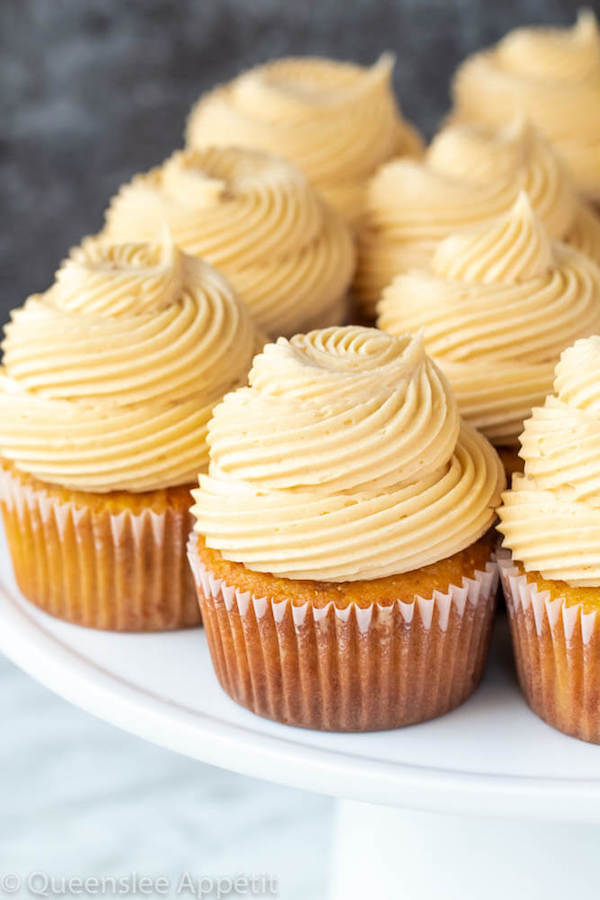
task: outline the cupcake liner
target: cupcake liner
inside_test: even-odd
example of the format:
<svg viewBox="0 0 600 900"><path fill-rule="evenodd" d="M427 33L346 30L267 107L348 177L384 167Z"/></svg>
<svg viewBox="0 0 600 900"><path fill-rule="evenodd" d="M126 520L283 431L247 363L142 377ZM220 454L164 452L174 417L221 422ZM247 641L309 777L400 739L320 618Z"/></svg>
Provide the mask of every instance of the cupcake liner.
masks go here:
<svg viewBox="0 0 600 900"><path fill-rule="evenodd" d="M466 701L480 681L489 645L497 585L497 567L492 561L472 578L464 578L462 586L449 586L446 592L435 591L430 599L417 596L411 604L399 600L389 605L374 604L364 609L353 603L342 609L332 603L320 609L308 603L298 607L287 600L277 602L241 591L219 579L203 566L197 551L197 535L192 535L188 549L214 668L223 689L239 704L262 716L288 724L330 731L365 731L395 728L437 717Z"/></svg>
<svg viewBox="0 0 600 900"><path fill-rule="evenodd" d="M568 605L564 596L551 601L549 591L539 591L536 585L528 582L528 576L519 572L507 550L498 553L499 570L509 616L514 651L519 679L523 693L532 710L546 722L562 732L593 743L600 743L600 630L597 612L585 613L582 604Z"/></svg>
<svg viewBox="0 0 600 900"><path fill-rule="evenodd" d="M201 619L185 551L192 515L184 505L167 505L158 510L149 507L139 512L131 510L111 511L98 494L88 506L56 496L41 482L24 479L3 467L0 471L0 502L17 584L26 598L50 615L79 625L111 631L160 631L200 625Z"/></svg>

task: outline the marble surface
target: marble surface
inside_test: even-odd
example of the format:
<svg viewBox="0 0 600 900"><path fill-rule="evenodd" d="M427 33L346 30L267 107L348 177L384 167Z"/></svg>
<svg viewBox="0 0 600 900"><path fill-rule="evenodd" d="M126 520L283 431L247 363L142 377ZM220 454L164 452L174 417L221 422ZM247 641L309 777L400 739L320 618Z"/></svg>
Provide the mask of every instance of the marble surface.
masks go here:
<svg viewBox="0 0 600 900"><path fill-rule="evenodd" d="M211 878L268 873L277 878L281 900L324 900L326 887L333 805L331 800L244 777L192 761L139 740L78 710L46 690L0 656L0 791L2 798L0 821L0 872L12 872L24 878L33 871L71 877L126 875L134 872L151 877L165 876L174 884L184 872Z"/></svg>

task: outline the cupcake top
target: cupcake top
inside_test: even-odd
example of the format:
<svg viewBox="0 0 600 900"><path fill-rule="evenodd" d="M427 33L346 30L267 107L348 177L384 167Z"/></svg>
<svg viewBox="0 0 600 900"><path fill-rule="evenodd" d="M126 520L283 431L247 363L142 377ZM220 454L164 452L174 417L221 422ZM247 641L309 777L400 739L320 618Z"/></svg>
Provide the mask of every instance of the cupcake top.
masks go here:
<svg viewBox="0 0 600 900"><path fill-rule="evenodd" d="M259 327L271 335L291 334L304 328L337 323L344 318L347 290L354 269L354 251L349 230L334 212L325 206L297 168L284 161L259 152L229 147L215 147L197 151L177 151L160 167L136 177L113 198L106 215L105 237L112 240L153 240L166 221L177 244L187 252L205 260L225 274L246 303Z"/></svg>
<svg viewBox="0 0 600 900"><path fill-rule="evenodd" d="M274 61L245 72L228 84L218 87L200 99L191 112L187 128L188 147L200 148L215 144L234 144L273 152L295 162L331 204L347 219L355 221L361 209L363 183L380 164L396 154L421 154L422 142L415 129L402 118L395 101L391 80L394 57L385 53L371 68L319 58L287 58Z"/></svg>
<svg viewBox="0 0 600 900"><path fill-rule="evenodd" d="M600 199L600 36L596 19L592 11L581 11L575 26L570 29L539 27L521 28L511 32L493 48L478 53L466 60L456 74L453 91L457 118L498 125L517 108L525 112L552 141L570 167L579 188L594 199Z"/></svg>
<svg viewBox="0 0 600 900"><path fill-rule="evenodd" d="M523 191L508 212L484 225L458 232L440 243L428 267L399 275L387 288L378 307L378 326L394 335L423 328L427 350L445 372L457 396L462 415L497 444L516 444L524 420L534 405L542 403L552 384L554 367L564 346L577 339L600 330L600 270L588 256L552 239Z"/></svg>
<svg viewBox="0 0 600 900"><path fill-rule="evenodd" d="M431 143L421 163L398 159L382 167L370 183L357 279L359 294L374 306L383 287L400 271L427 264L440 240L461 229L491 220L511 208L520 190L527 191L532 204L553 237L567 241L600 261L600 219L579 201L565 170L552 148L524 118L518 117L497 132L470 125L452 125L443 129Z"/></svg>
<svg viewBox="0 0 600 900"><path fill-rule="evenodd" d="M206 426L213 407L226 391L244 382L259 341L251 317L223 277L201 261L184 255L170 243L109 245L90 238L73 251L57 273L54 285L43 294L31 296L12 316L5 330L3 368L0 372L0 444L3 456L43 481L92 492L120 490L144 491L190 483L207 464Z"/></svg>
<svg viewBox="0 0 600 900"><path fill-rule="evenodd" d="M208 545L228 560L245 564L249 569L290 578L337 582L372 579L413 570L446 558L475 542L492 524L504 477L499 459L486 439L460 420L455 400L444 376L425 354L421 337L396 338L376 330L354 326L316 331L267 345L255 359L247 387L228 394L216 408L209 426L210 467L194 494L196 527Z"/></svg>
<svg viewBox="0 0 600 900"><path fill-rule="evenodd" d="M531 418L526 421L521 440L521 455L525 461L524 475L514 475L512 490L503 493L499 529L504 536L504 545L512 550L515 558L526 570L540 572L544 579L564 581L574 587L600 587L600 337L596 335L579 341L564 351L557 366L553 393L547 397L544 405L534 409Z"/></svg>

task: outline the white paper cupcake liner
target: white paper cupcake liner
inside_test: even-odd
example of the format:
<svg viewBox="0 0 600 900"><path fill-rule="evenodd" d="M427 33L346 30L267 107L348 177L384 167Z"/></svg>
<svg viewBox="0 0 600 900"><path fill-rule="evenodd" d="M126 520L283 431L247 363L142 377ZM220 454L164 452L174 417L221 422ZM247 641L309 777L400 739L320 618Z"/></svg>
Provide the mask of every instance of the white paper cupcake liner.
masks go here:
<svg viewBox="0 0 600 900"><path fill-rule="evenodd" d="M557 729L590 742L600 743L600 629L597 611L585 612L582 603L569 605L564 595L551 599L550 591L540 591L527 574L522 574L507 551L500 551L498 555L499 570L507 607L519 680L527 702L540 717Z"/></svg>
<svg viewBox="0 0 600 900"><path fill-rule="evenodd" d="M0 505L17 583L24 596L46 613L69 622L97 629L117 631L159 631L198 626L201 622L194 586L187 562L186 546L191 520L190 510L182 504L113 511L109 502L96 498L87 502L86 494L78 493L75 500L51 487L0 466Z"/></svg>
<svg viewBox="0 0 600 900"><path fill-rule="evenodd" d="M461 586L450 585L446 591L434 591L430 598L416 596L413 602L375 603L364 609L352 603L342 609L330 603L319 609L309 602L299 606L285 600L276 602L268 597L257 597L224 582L205 567L197 556L197 535L192 535L188 549L214 668L222 687L234 700L258 714L285 723L325 730L360 731L394 728L437 717L464 702L480 681L489 645L497 585L497 567L492 560L472 578L464 578Z"/></svg>

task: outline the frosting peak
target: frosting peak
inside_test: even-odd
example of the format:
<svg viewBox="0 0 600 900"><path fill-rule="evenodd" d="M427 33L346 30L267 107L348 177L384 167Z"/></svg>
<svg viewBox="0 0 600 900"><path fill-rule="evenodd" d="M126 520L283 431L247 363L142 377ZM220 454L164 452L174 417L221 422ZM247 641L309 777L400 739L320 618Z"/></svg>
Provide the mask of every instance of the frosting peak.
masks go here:
<svg viewBox="0 0 600 900"><path fill-rule="evenodd" d="M386 52L370 67L363 69L352 64L344 64L317 58L291 58L277 61L251 70L234 80L231 87L231 93L239 108L248 114L278 125L283 121L298 125L308 117L327 116L338 107L346 108L349 102L357 101L374 90L389 90L395 59L392 53Z"/></svg>
<svg viewBox="0 0 600 900"><path fill-rule="evenodd" d="M191 111L187 129L188 147L201 148L210 145L234 144L273 152L296 163L330 204L353 223L362 208L364 182L380 164L397 154L419 155L422 151L422 142L416 131L403 119L396 105L391 81L394 58L389 52L370 67L312 57L278 59L245 72L202 97Z"/></svg>
<svg viewBox="0 0 600 900"><path fill-rule="evenodd" d="M194 154L177 151L163 164L162 181L165 206L170 201L198 211L209 210L235 195L231 175L224 172L211 171L210 167L203 164L203 160Z"/></svg>
<svg viewBox="0 0 600 900"><path fill-rule="evenodd" d="M454 180L464 193L477 185L479 192L479 202L487 204L487 219L506 211L511 206L520 191L527 191L532 204L553 236L562 237L571 229L577 208L577 198L561 164L550 147L525 116L517 114L495 132L476 126L459 124L446 127L434 138L426 154L427 165L434 171Z"/></svg>
<svg viewBox="0 0 600 900"><path fill-rule="evenodd" d="M346 291L354 269L354 251L348 229L332 210L327 209L301 173L291 164L257 151L228 147L216 147L174 153L161 167L136 177L113 198L106 215L105 237L109 240L153 240L166 222L178 247L222 270L247 304L259 327L270 333L292 333L310 325L335 323L344 316Z"/></svg>
<svg viewBox="0 0 600 900"><path fill-rule="evenodd" d="M521 193L509 212L482 226L460 231L440 242L429 265L397 276L386 289L378 306L378 326L394 335L423 328L427 350L447 375L457 396L463 416L497 444L514 444L533 405L541 403L551 386L554 367L565 344L600 330L600 270L588 257L556 241L552 241L525 193Z"/></svg>
<svg viewBox="0 0 600 900"><path fill-rule="evenodd" d="M365 469L364 457L341 469L338 458L342 436L354 454L361 445L363 453L368 449L381 463L375 480L386 483L409 480L417 474L424 477L446 461L456 442L459 428L457 405L444 380L434 369L425 354L422 337L391 340L380 331L350 327L317 331L267 345L255 359L249 378L250 388L227 397L219 414L235 422L237 403L243 420L247 419L249 402L256 410L255 429L259 429L278 408L292 404L292 409L286 416L281 409L278 432L285 423L318 421L322 432L313 436L319 441L328 430L332 416L340 428L357 402L359 409L345 422L344 435L336 434L328 458L325 447L302 473L303 486L325 485L332 477L338 489L361 490L368 486L357 481L357 472ZM400 454L402 447L421 450L401 462L388 445L376 446L375 440L382 435L365 433L366 417L382 412L390 427L401 412L405 430L402 439L398 436L395 451ZM279 485L282 471L289 467L297 473L298 455L285 453L283 459L272 462L274 477ZM426 408L408 428L409 414L422 404ZM215 467L224 472L227 457L213 455ZM210 428L212 447L218 434L218 419ZM290 487L299 486L296 473ZM399 431L400 423L397 419L395 431ZM396 403L388 403L391 394Z"/></svg>
<svg viewBox="0 0 600 900"><path fill-rule="evenodd" d="M83 310L103 316L113 316L158 311L173 303L183 290L185 264L183 254L174 246L167 231L163 243L110 245L93 238L86 238L79 247L73 249L56 274L55 283L48 293L48 299L58 308L74 312Z"/></svg>
<svg viewBox="0 0 600 900"><path fill-rule="evenodd" d="M450 236L440 243L432 261L432 272L443 278L488 284L509 284L542 277L556 264L552 241L533 208L527 194L522 191L510 211L491 223L474 230Z"/></svg>
<svg viewBox="0 0 600 900"><path fill-rule="evenodd" d="M514 477L512 490L505 493L499 513L501 520L499 528L505 537L505 544L527 571L538 571L546 579L567 581L571 586L600 586L600 337L596 335L579 341L564 351L557 366L553 393L547 397L544 405L533 409L531 418L526 421L521 440L521 455L525 461L525 475Z"/></svg>
<svg viewBox="0 0 600 900"><path fill-rule="evenodd" d="M226 281L211 267L178 251L168 238L161 244L108 245L97 238L85 240L62 265L51 288L44 294L31 296L22 308L15 310L5 330L4 367L0 375L0 444L4 456L42 480L86 491L147 491L189 482L207 465L206 425L214 404L231 388L244 381L258 340L248 313Z"/></svg>
<svg viewBox="0 0 600 900"><path fill-rule="evenodd" d="M493 522L493 503L504 477L498 459L485 439L460 422L455 401L445 379L424 353L422 337L393 338L375 330L352 326L313 332L269 345L255 358L248 387L231 392L215 410L209 427L210 467L194 494L197 527L209 546L253 569L292 578L340 581L374 578L407 571L451 555L476 540Z"/></svg>
<svg viewBox="0 0 600 900"><path fill-rule="evenodd" d="M600 33L594 14L590 11L582 11L573 29L538 27L520 28L506 35L495 47L474 54L459 67L453 85L456 119L496 126L501 125L516 109L527 115L553 144L570 168L579 188L595 200L600 196L600 114Z"/></svg>
<svg viewBox="0 0 600 900"><path fill-rule="evenodd" d="M521 191L525 191L533 208L552 238L562 240L600 260L600 219L578 199L564 168L548 143L523 116L515 116L498 132L475 125L454 124L443 129L434 139L422 161L396 160L383 166L370 183L363 226L359 238L359 261L356 279L356 290L367 312L373 312L382 291L398 273L428 265L440 241L463 230L485 225L510 211Z"/></svg>
<svg viewBox="0 0 600 900"><path fill-rule="evenodd" d="M559 80L575 82L584 79L594 72L600 64L600 37L597 20L593 12L587 8L579 12L575 25L570 29L548 28L523 28L510 33L498 44L497 53L499 63L512 72L526 77L543 80L552 75L558 76Z"/></svg>

